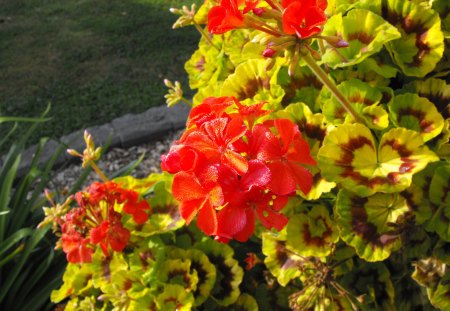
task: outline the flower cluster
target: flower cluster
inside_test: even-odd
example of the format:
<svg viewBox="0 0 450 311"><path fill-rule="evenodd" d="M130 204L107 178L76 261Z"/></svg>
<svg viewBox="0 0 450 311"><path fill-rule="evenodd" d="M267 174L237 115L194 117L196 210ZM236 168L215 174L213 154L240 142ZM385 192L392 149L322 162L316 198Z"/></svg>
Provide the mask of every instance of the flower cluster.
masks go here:
<svg viewBox="0 0 450 311"><path fill-rule="evenodd" d="M287 119L270 120L268 116L269 112L263 109L263 103L245 107L235 97L209 97L201 104L192 109L187 124L187 129L179 141L174 144L167 155L162 156L162 169L175 175L172 190L174 196L180 203L181 214L188 224L198 215L197 226L206 234L215 236L218 240L226 242L232 239L245 242L254 232L256 216L265 227L280 230L285 226L288 220L280 211L286 204L289 196L294 195L297 189L308 194L312 184L312 173L303 165L316 165L315 160L310 155L309 147L295 124Z"/></svg>
<svg viewBox="0 0 450 311"><path fill-rule="evenodd" d="M310 37L320 32L322 26L326 21L326 16L324 12L327 6L327 0L282 0L281 2L268 0L263 1L257 0L221 0L219 5L212 7L208 14L208 30L214 34L221 34L233 29L240 28L251 28L261 30L277 36L286 35L295 35L302 39ZM273 21L277 22L281 29L278 29L272 26ZM254 16L249 15L248 12L253 12Z"/></svg>
<svg viewBox="0 0 450 311"><path fill-rule="evenodd" d="M86 189L75 194L75 199L78 206L53 220L59 225L61 232L61 245L63 250L66 254L67 260L72 263L91 262L93 253L95 249L95 245L99 245L106 257L109 255L109 248L116 252L121 252L127 244L130 238L130 231L123 226L121 211L131 215L135 223L142 224L146 222L149 216L147 212L151 207L146 200L139 198L139 194L135 191L121 188L119 185L112 181L104 183L96 182L92 184Z"/></svg>

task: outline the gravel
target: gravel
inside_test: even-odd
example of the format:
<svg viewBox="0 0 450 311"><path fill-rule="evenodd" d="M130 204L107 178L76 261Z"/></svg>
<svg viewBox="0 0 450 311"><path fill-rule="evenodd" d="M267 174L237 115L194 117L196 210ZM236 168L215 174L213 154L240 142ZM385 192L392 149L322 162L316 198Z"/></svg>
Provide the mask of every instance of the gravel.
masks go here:
<svg viewBox="0 0 450 311"><path fill-rule="evenodd" d="M112 148L105 153L97 164L100 168L107 176L117 171L131 162L137 159L145 152L144 160L129 174L137 178L142 178L147 176L152 173L160 172L160 156L168 151L173 141L177 139L181 136L182 130L175 132L170 132L159 140L136 146L125 149L121 148ZM55 190L61 193L66 193L82 174L81 160L74 163L67 165L54 172L50 186L50 190ZM93 172L91 172L81 188L83 188L95 181L100 181L99 177Z"/></svg>

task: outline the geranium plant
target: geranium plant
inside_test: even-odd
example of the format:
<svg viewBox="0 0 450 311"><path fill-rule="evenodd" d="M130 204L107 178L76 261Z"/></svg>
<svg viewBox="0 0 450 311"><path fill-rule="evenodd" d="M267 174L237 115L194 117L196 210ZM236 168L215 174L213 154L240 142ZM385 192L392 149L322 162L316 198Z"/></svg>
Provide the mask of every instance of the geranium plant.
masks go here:
<svg viewBox="0 0 450 311"><path fill-rule="evenodd" d="M179 83L165 82L170 89L166 102L172 107L182 101L192 105L185 131L161 160L162 173L140 180L129 177L109 181L99 170L101 181L74 196L75 206L68 202L48 208L46 222L52 222L68 261L63 286L52 294L52 301L67 309L188 310L242 309L247 310L448 310L450 306L450 167L449 163L450 111L449 60L450 2L443 0L378 0L374 1L314 0L206 0L197 11L196 5L171 10L179 16L174 28L192 25L202 34L199 47L185 65L191 88L197 91L191 103L184 97ZM87 150L83 155L71 151L97 170L97 152L87 136Z"/></svg>

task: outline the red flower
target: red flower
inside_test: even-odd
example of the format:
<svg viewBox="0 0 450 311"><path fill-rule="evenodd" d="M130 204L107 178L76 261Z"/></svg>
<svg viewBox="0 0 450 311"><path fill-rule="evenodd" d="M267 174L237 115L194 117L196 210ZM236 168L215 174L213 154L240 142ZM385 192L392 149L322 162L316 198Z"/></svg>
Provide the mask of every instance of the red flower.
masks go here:
<svg viewBox="0 0 450 311"><path fill-rule="evenodd" d="M121 252L127 244L130 238L130 232L122 226L120 221L121 215L113 211L114 215L111 216L109 221L104 221L96 227L91 229L90 234L90 239L93 244L100 244L105 256L109 256L108 247L110 245L112 249L117 252Z"/></svg>
<svg viewBox="0 0 450 311"><path fill-rule="evenodd" d="M139 195L136 191L130 190L125 190L123 195L127 198L123 207L123 211L128 214L132 215L134 221L138 224L143 224L147 221L149 216L146 211L150 209L149 203L144 199L139 200Z"/></svg>
<svg viewBox="0 0 450 311"><path fill-rule="evenodd" d="M93 250L88 245L89 239L85 238L78 232L74 230L70 230L69 232L63 233L61 237L62 247L63 250L66 254L66 258L68 262L73 263L84 263L91 262L92 258Z"/></svg>
<svg viewBox="0 0 450 311"><path fill-rule="evenodd" d="M246 160L240 153L233 150L232 145L234 143L244 136L247 130L241 118L228 119L230 118L218 118L213 120L203 123L200 129L192 132L185 137L184 143L196 149L206 156L210 162L216 163L220 161L240 173L245 173L247 169L248 165Z"/></svg>
<svg viewBox="0 0 450 311"><path fill-rule="evenodd" d="M283 29L286 34L295 34L301 38L307 38L320 32L321 30L320 26L326 22L326 16L324 12L327 6L327 0L283 0L281 5L285 8L282 15Z"/></svg>
<svg viewBox="0 0 450 311"><path fill-rule="evenodd" d="M247 241L254 234L256 217L268 229L274 228L280 231L287 223L288 219L280 211L288 201L288 195L293 195L298 187L306 194L312 186L312 175L303 165L315 165L315 161L310 157L308 145L302 138L297 126L289 120L276 120L256 124L259 118L270 112L262 109L263 103L245 107L233 97L209 98L192 113L187 123L190 125L183 137L171 149L168 155L162 157L162 169L175 173L172 189L173 196L180 202L180 212L188 225L197 215L197 225L200 230L222 242L227 242L232 239Z"/></svg>
<svg viewBox="0 0 450 311"><path fill-rule="evenodd" d="M182 172L177 173L174 177L172 191L174 197L180 202L180 213L188 225L192 220L198 213L197 226L208 235L215 235L217 230L217 217L215 209L223 204L223 195L222 190L217 181L218 175L217 167L211 166L205 168L198 177L193 174Z"/></svg>
<svg viewBox="0 0 450 311"><path fill-rule="evenodd" d="M240 0L221 0L220 5L215 7L211 8L208 14L208 29L210 33L217 34L222 34L230 30L234 29L243 25L244 21L242 12L237 7L244 1Z"/></svg>
<svg viewBox="0 0 450 311"><path fill-rule="evenodd" d="M307 142L303 140L297 126L288 119L277 119L273 122L280 138L269 132L266 131L265 140L258 145L257 158L266 161L272 175L272 179L267 187L277 195L288 195L293 193L298 187L305 195L309 192L312 186L312 174L302 165L306 164L311 165L316 165L315 161L310 155L310 151Z"/></svg>

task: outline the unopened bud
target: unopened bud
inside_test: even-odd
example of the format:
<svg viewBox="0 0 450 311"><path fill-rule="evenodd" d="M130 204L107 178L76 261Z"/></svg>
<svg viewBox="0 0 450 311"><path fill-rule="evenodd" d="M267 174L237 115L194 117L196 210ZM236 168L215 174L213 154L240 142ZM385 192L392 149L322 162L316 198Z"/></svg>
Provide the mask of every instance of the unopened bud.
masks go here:
<svg viewBox="0 0 450 311"><path fill-rule="evenodd" d="M275 55L276 51L270 48L266 48L263 52L262 55L267 58L271 58Z"/></svg>
<svg viewBox="0 0 450 311"><path fill-rule="evenodd" d="M334 47L337 48L344 48L349 46L349 43L339 36L324 36L323 39L328 43Z"/></svg>
<svg viewBox="0 0 450 311"><path fill-rule="evenodd" d="M266 10L263 8L256 8L251 11L257 16L260 17L264 14Z"/></svg>
<svg viewBox="0 0 450 311"><path fill-rule="evenodd" d="M66 152L70 155L76 157L82 157L82 155L74 149L67 149Z"/></svg>

